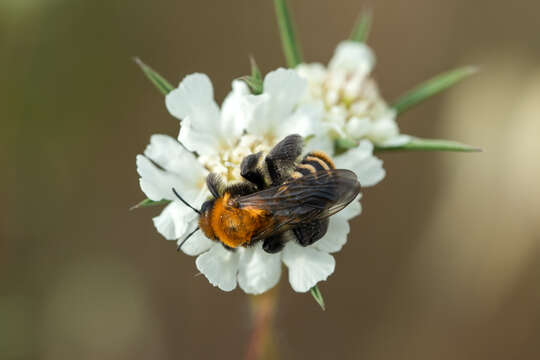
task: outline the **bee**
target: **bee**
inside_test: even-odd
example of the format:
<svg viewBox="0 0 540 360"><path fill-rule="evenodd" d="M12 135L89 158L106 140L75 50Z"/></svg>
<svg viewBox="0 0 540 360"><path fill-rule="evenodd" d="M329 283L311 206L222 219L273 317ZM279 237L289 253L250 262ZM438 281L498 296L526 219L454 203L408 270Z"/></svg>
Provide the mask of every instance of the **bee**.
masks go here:
<svg viewBox="0 0 540 360"><path fill-rule="evenodd" d="M266 156L261 152L249 155L243 159L240 167L241 175L246 181L226 185L221 177L213 173L208 175L206 183L213 198L205 202L199 211L190 205L173 189L176 196L185 204L199 214L198 227L181 242L178 248L196 231L201 229L208 238L222 243L225 248L233 250L241 246L249 247L263 240L263 249L268 253L276 253L282 250L288 240L295 239L301 246L308 246L320 239L326 234L328 227L328 218L343 209L356 198L360 190L360 185L355 174L351 170L337 169L329 156L320 151L310 152L299 161L303 145L303 138L298 135L289 135L278 143Z"/></svg>

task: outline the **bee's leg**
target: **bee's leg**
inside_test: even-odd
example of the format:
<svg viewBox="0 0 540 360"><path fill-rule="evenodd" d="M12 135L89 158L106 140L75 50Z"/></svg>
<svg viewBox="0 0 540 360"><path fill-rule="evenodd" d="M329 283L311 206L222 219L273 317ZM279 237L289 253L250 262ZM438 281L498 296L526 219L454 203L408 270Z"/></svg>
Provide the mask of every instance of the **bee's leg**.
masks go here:
<svg viewBox="0 0 540 360"><path fill-rule="evenodd" d="M266 157L265 159L269 175L273 184L280 184L285 180L294 169L296 162L302 151L303 139L300 135L289 135L282 140L277 144L274 147Z"/></svg>
<svg viewBox="0 0 540 360"><path fill-rule="evenodd" d="M328 228L328 219L324 219L318 220L301 224L294 228L293 231L297 239L299 244L303 246L307 246L312 244L323 237L326 233Z"/></svg>
<svg viewBox="0 0 540 360"><path fill-rule="evenodd" d="M225 186L222 177L215 173L211 173L207 176L206 181L207 187L211 193L214 198L218 198L223 195Z"/></svg>
<svg viewBox="0 0 540 360"><path fill-rule="evenodd" d="M237 196L241 196L251 194L256 191L257 191L257 186L249 182L245 181L246 182L241 182L233 183L225 187L225 191L224 192L228 193L233 197Z"/></svg>
<svg viewBox="0 0 540 360"><path fill-rule="evenodd" d="M262 157L263 153L261 152L257 152L259 153L247 155L242 161L240 168L241 172L241 176L255 185L259 189L263 189L265 186L265 181L263 172L261 168Z"/></svg>
<svg viewBox="0 0 540 360"><path fill-rule="evenodd" d="M264 251L271 254L279 252L282 250L286 242L284 237L283 234L277 234L279 235L274 235L265 239L262 246Z"/></svg>

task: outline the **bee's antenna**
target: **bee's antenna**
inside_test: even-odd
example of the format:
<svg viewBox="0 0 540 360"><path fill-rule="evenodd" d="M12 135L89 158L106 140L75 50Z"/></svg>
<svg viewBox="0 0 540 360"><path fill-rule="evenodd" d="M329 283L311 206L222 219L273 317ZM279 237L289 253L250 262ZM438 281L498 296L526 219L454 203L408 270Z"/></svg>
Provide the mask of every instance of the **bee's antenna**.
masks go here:
<svg viewBox="0 0 540 360"><path fill-rule="evenodd" d="M184 203L185 205L189 207L193 210L198 214L200 215L201 214L200 211L195 208L185 201L177 192L173 187L172 190L178 199Z"/></svg>
<svg viewBox="0 0 540 360"><path fill-rule="evenodd" d="M177 247L177 251L181 251L180 250L182 246L196 231L200 229L198 226L196 229L195 229L189 234L187 236Z"/></svg>

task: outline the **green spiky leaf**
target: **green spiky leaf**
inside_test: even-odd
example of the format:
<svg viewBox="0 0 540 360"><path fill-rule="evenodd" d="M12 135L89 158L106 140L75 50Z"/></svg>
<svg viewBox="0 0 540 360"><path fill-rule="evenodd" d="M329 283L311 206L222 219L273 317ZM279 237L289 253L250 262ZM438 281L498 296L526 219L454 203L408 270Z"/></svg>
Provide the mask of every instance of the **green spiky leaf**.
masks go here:
<svg viewBox="0 0 540 360"><path fill-rule="evenodd" d="M169 200L163 199L158 201L154 201L147 198L135 205L130 208L130 210L133 210L138 208L145 207L157 206L167 204L171 201Z"/></svg>
<svg viewBox="0 0 540 360"><path fill-rule="evenodd" d="M301 50L296 38L293 24L288 6L286 0L274 0L274 5L283 49L287 65L289 68L293 68L302 62Z"/></svg>
<svg viewBox="0 0 540 360"><path fill-rule="evenodd" d="M262 74L253 56L250 56L251 72L251 77L258 80L262 82L263 78L262 79Z"/></svg>
<svg viewBox="0 0 540 360"><path fill-rule="evenodd" d="M418 104L424 101L440 92L449 88L464 79L477 72L477 68L473 66L465 66L438 75L418 85L418 86L407 92L395 101L391 106L400 114Z"/></svg>
<svg viewBox="0 0 540 360"><path fill-rule="evenodd" d="M358 42L367 42L368 37L371 29L372 19L372 15L371 11L365 11L360 14L353 30L350 36L350 40Z"/></svg>
<svg viewBox="0 0 540 360"><path fill-rule="evenodd" d="M453 141L437 139L426 139L411 137L409 141L403 144L395 145L375 145L375 152L404 150L413 151L438 151L461 152L477 152L482 150L479 148Z"/></svg>
<svg viewBox="0 0 540 360"><path fill-rule="evenodd" d="M252 94L257 95L262 94L263 91L262 86L262 82L255 79L251 76L244 76L239 78L239 80L241 80L245 82L248 86Z"/></svg>
<svg viewBox="0 0 540 360"><path fill-rule="evenodd" d="M322 294L319 289L317 285L316 285L310 289L310 292L313 297L322 309L324 312L325 308L325 303Z"/></svg>
<svg viewBox="0 0 540 360"><path fill-rule="evenodd" d="M251 67L251 75L241 77L240 80L244 81L249 87L252 94L257 95L262 94L263 90L263 79L260 70L253 57L250 57Z"/></svg>
<svg viewBox="0 0 540 360"><path fill-rule="evenodd" d="M166 95L175 88L171 84L154 70L143 62L138 58L134 58L134 60L141 69L146 76L156 87L163 95Z"/></svg>

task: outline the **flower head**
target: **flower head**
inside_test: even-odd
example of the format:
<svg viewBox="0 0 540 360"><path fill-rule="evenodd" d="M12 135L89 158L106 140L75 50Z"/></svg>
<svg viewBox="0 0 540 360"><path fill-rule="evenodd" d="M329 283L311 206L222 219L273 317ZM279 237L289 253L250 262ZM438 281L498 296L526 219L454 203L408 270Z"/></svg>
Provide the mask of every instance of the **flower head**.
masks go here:
<svg viewBox="0 0 540 360"><path fill-rule="evenodd" d="M263 83L264 93L256 96L250 94L246 85L238 81L233 81L233 88L220 107L214 101L212 84L206 75L195 74L185 77L178 87L166 96L166 106L170 113L183 121L178 140L165 135L153 135L143 155L137 155L137 166L142 191L152 200L172 200L153 221L157 229L166 239L180 241L197 227L198 215L175 197L172 188L176 189L188 203L198 208L211 196L205 182L209 172L220 174L227 182L242 181L239 170L241 162L247 155L261 151L268 152L276 143L289 134L296 134L312 139L306 149L320 144L321 150L332 153L331 141L325 141L326 133L321 123L323 112L319 104L302 103L308 84L292 70L279 69L268 74ZM273 287L279 280L283 263L289 268L289 281L295 291L306 292L318 282L325 279L334 271L335 261L331 253L339 251L346 241L349 230L348 221L361 212L360 203L354 200L347 208L330 218L328 231L324 237L310 246L303 247L290 240L281 252L274 254L266 253L262 248L262 243L229 251L220 243L207 239L202 231L197 231L180 248L185 254L196 256L197 269L214 285L225 291L232 291L238 284L247 293L261 293ZM354 170L363 186L373 185L384 177L381 161L372 156L373 145L366 140L356 148L334 159L337 167Z"/></svg>
<svg viewBox="0 0 540 360"><path fill-rule="evenodd" d="M347 138L355 140L367 139L376 144L399 141L399 129L395 120L396 112L388 106L379 93L377 85L371 75L373 69L375 65L375 57L372 51L366 44L352 41L344 41L338 45L332 58L327 67L319 63L301 64L297 67L298 74L307 80L309 85L308 101L320 102L324 104L325 113L324 123L331 136L335 138Z"/></svg>

